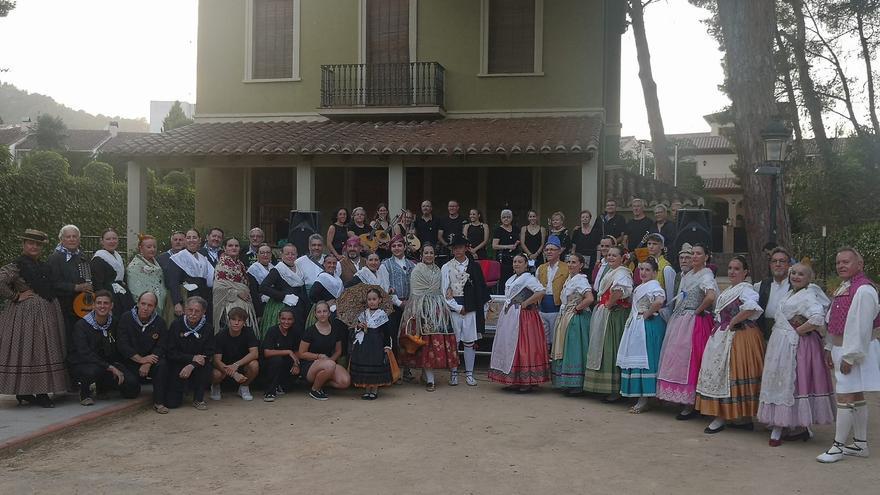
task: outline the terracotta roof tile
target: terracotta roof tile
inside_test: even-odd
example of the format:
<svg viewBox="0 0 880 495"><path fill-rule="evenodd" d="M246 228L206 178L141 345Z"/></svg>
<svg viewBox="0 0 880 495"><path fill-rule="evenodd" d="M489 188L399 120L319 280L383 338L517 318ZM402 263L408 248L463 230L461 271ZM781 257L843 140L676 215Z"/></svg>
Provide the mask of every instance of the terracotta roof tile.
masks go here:
<svg viewBox="0 0 880 495"><path fill-rule="evenodd" d="M152 134L118 143L108 143L102 151L121 155L136 156L201 155L350 154L386 155L391 154L501 154L538 153L544 154L587 153L598 149L602 123L600 117L535 117L531 118L474 119L449 119L437 121L388 122L256 122L196 123L161 134Z"/></svg>
<svg viewBox="0 0 880 495"><path fill-rule="evenodd" d="M732 191L741 190L741 186L737 182L736 177L722 177L718 178L703 178L704 189L711 191Z"/></svg>
<svg viewBox="0 0 880 495"><path fill-rule="evenodd" d="M0 145L4 145L9 146L17 142L26 135L26 131L21 128L17 126L16 127L0 128Z"/></svg>
<svg viewBox="0 0 880 495"><path fill-rule="evenodd" d="M66 137L63 143L68 151L90 151L94 150L109 137L109 131L103 130L69 129L65 131ZM37 148L36 134L31 134L25 141L18 146L18 150L31 150Z"/></svg>

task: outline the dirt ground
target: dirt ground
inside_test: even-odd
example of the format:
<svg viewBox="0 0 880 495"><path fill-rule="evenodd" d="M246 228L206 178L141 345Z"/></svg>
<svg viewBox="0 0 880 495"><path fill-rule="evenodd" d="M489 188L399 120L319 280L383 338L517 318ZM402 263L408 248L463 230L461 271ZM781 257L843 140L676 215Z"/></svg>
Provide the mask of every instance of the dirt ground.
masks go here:
<svg viewBox="0 0 880 495"><path fill-rule="evenodd" d="M870 437L876 447L871 459L847 459L834 465L820 465L813 458L831 443L832 427L816 427L816 438L806 443L787 443L778 448L767 447L767 431L727 431L711 436L701 433L708 420L674 421L674 409L658 408L640 415L629 415L625 404L606 405L593 398L566 398L546 388L532 395L511 394L486 381L483 373L478 387L450 387L438 380L438 391L429 394L419 385L405 385L381 390L379 401L362 401L356 391L336 392L325 403L309 399L305 389L295 390L271 404L257 400L247 404L229 392L203 412L185 406L162 417L151 410L66 434L0 461L1 493L195 493L265 493L454 494L671 493L754 494L763 493L876 493L880 482L880 399L871 396Z"/></svg>

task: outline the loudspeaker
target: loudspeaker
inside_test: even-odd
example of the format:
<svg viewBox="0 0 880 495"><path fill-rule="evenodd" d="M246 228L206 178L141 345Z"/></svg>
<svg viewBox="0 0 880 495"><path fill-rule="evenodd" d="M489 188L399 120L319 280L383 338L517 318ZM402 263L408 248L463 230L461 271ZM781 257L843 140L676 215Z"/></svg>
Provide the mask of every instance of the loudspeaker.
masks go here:
<svg viewBox="0 0 880 495"><path fill-rule="evenodd" d="M308 254L308 238L313 234L319 232L320 220L320 212L316 211L306 211L290 210L290 217L288 237L288 241L296 246L298 255L301 256Z"/></svg>
<svg viewBox="0 0 880 495"><path fill-rule="evenodd" d="M712 227L711 223L712 213L709 209L680 209L677 214L677 234L674 242L669 252L669 261L679 271L678 254L683 244L688 243L692 245L696 243L701 243L707 246L714 251L712 244Z"/></svg>

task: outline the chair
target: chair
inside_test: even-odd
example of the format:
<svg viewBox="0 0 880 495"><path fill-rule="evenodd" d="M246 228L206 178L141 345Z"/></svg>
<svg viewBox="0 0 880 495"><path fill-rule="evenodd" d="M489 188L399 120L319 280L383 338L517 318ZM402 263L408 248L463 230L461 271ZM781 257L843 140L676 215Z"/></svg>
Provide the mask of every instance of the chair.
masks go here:
<svg viewBox="0 0 880 495"><path fill-rule="evenodd" d="M486 285L491 288L497 284L501 276L501 267L499 262L494 260L489 260L481 259L477 261L480 265Z"/></svg>

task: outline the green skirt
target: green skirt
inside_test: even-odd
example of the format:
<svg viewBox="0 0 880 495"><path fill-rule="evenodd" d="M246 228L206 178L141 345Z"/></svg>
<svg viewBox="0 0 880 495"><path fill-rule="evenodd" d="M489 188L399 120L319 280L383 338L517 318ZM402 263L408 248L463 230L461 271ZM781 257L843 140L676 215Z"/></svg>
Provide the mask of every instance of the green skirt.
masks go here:
<svg viewBox="0 0 880 495"><path fill-rule="evenodd" d="M589 344L591 312L585 311L580 314L576 314L572 316L567 328L562 359L557 359L552 362L552 383L555 388L574 388L581 389L584 384L585 365Z"/></svg>
<svg viewBox="0 0 880 495"><path fill-rule="evenodd" d="M263 337L265 336L268 329L278 324L278 318L280 311L286 306L282 303L271 299L265 304L262 317L260 323L257 338L262 341Z"/></svg>
<svg viewBox="0 0 880 495"><path fill-rule="evenodd" d="M616 364L618 351L624 330L626 321L630 311L626 308L616 308L610 312L604 337L602 358L599 370L585 370L584 390L591 393L608 394L620 393L621 373Z"/></svg>

